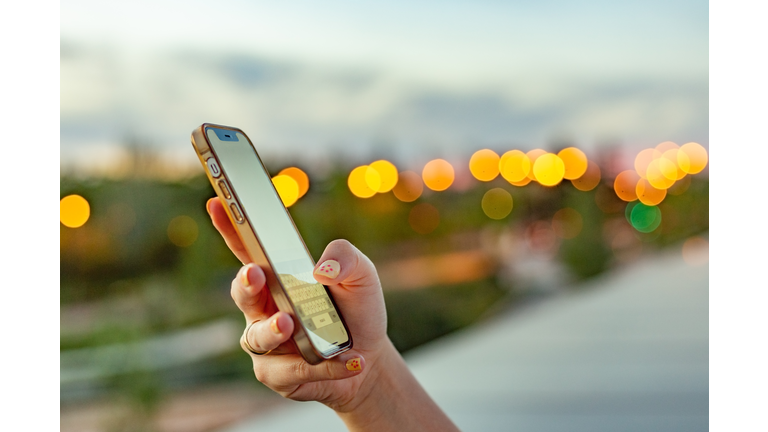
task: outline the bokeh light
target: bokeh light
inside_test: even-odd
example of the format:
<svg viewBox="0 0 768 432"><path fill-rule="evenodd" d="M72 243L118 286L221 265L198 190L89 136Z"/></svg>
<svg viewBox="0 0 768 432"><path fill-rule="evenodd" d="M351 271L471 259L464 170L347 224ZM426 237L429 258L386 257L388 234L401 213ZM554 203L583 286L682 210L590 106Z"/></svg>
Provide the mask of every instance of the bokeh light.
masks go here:
<svg viewBox="0 0 768 432"><path fill-rule="evenodd" d="M588 161L586 170L584 174L580 177L571 181L574 187L579 190L584 191L589 191L593 189L600 183L601 179L601 172L599 167L596 163L592 161Z"/></svg>
<svg viewBox="0 0 768 432"><path fill-rule="evenodd" d="M642 178L646 178L646 173L649 165L654 159L655 148L648 148L650 149L645 149L638 153L635 159L634 163L634 167L637 174Z"/></svg>
<svg viewBox="0 0 768 432"><path fill-rule="evenodd" d="M399 173L398 181L393 189L393 193L401 202L412 202L419 198L423 192L423 185L422 178L416 173L412 171L407 171Z"/></svg>
<svg viewBox="0 0 768 432"><path fill-rule="evenodd" d="M699 266L708 263L709 256L708 241L702 237L698 236L687 238L682 247L682 255L685 262L690 265L695 266Z"/></svg>
<svg viewBox="0 0 768 432"><path fill-rule="evenodd" d="M299 198L303 197L307 192L309 188L309 179L307 174L302 170L296 167L291 167L281 170L277 175L287 175L295 180L299 188L298 197Z"/></svg>
<svg viewBox="0 0 768 432"><path fill-rule="evenodd" d="M569 147L560 151L557 155L563 162L565 167L564 176L565 179L572 180L577 179L584 175L588 166L588 160L585 154L577 148L573 147Z"/></svg>
<svg viewBox="0 0 768 432"><path fill-rule="evenodd" d="M621 200L629 202L637 200L636 186L640 178L638 174L632 170L625 170L618 174L614 182L614 190L616 194Z"/></svg>
<svg viewBox="0 0 768 432"><path fill-rule="evenodd" d="M687 172L690 168L690 162L688 158L684 153L680 155L681 152L677 149L670 149L661 156L661 160L665 162L660 166L667 167L670 165L674 167L674 169L662 168L662 174L674 181L680 180L686 176ZM669 161L669 164L665 163Z"/></svg>
<svg viewBox="0 0 768 432"><path fill-rule="evenodd" d="M370 168L376 171L379 175L380 181L380 185L377 190L377 192L382 193L388 192L394 188L398 181L398 172L396 167L391 163L385 160L379 160L370 164Z"/></svg>
<svg viewBox="0 0 768 432"><path fill-rule="evenodd" d="M519 150L512 150L503 154L499 161L500 175L511 184L520 183L526 180L525 184L529 184L530 180L527 176L531 170L531 162L525 153ZM520 186L524 186L524 184L515 184Z"/></svg>
<svg viewBox="0 0 768 432"><path fill-rule="evenodd" d="M531 180L536 181L536 176L535 178L533 167L537 159L548 153L542 149L534 149L527 152L526 154L531 164L531 169L527 175L526 174L527 178Z"/></svg>
<svg viewBox="0 0 768 432"><path fill-rule="evenodd" d="M494 188L485 193L482 199L481 205L484 213L491 219L499 220L504 218L511 213L513 206L513 199L510 193L501 188Z"/></svg>
<svg viewBox="0 0 768 432"><path fill-rule="evenodd" d="M493 180L498 176L500 171L499 166L500 158L496 152L488 149L483 149L474 153L470 159L469 164L469 168L472 175L478 180L486 182Z"/></svg>
<svg viewBox="0 0 768 432"><path fill-rule="evenodd" d="M663 174L662 169L661 158L655 159L650 163L646 172L646 178L650 184L654 187L658 189L667 189L673 185L676 181L667 177ZM666 168L668 171L669 167Z"/></svg>
<svg viewBox="0 0 768 432"><path fill-rule="evenodd" d="M354 168L348 178L348 186L352 194L360 198L369 198L376 194L376 190L369 186L368 177L373 177L379 174L374 170L372 170L374 174L368 174L370 166L365 165ZM380 186L380 176L379 179L379 183L377 187Z"/></svg>
<svg viewBox="0 0 768 432"><path fill-rule="evenodd" d="M553 217L552 224L552 229L557 236L563 239L572 239L578 236L582 229L583 225L583 216L575 209L566 207L557 211Z"/></svg>
<svg viewBox="0 0 768 432"><path fill-rule="evenodd" d="M285 207L289 207L295 203L298 200L300 191L299 185L293 177L286 175L278 175L271 179Z"/></svg>
<svg viewBox="0 0 768 432"><path fill-rule="evenodd" d="M440 218L439 211L432 205L428 203L421 203L414 206L409 213L409 224L413 230L420 234L428 234L435 230L439 226Z"/></svg>
<svg viewBox="0 0 768 432"><path fill-rule="evenodd" d="M545 186L554 186L558 184L563 180L565 171L565 164L556 154L548 153L537 158L533 165L533 172L536 180L541 184Z"/></svg>
<svg viewBox="0 0 768 432"><path fill-rule="evenodd" d="M382 183L382 179L380 173L375 169L368 165L366 168L364 177L366 185L371 189L378 192L381 187Z"/></svg>
<svg viewBox="0 0 768 432"><path fill-rule="evenodd" d="M443 191L449 188L455 179L455 173L452 165L448 162L442 159L435 159L426 164L422 172L422 177L425 185L430 189L436 191Z"/></svg>
<svg viewBox="0 0 768 432"><path fill-rule="evenodd" d="M86 199L79 195L73 194L65 197L60 200L60 222L64 225L70 228L76 228L80 227L86 223L90 216L90 205Z"/></svg>
<svg viewBox="0 0 768 432"><path fill-rule="evenodd" d="M640 179L637 184L636 189L636 194L639 201L646 205L653 206L660 204L666 196L667 192L665 189L657 189L650 184L647 179Z"/></svg>
<svg viewBox="0 0 768 432"><path fill-rule="evenodd" d="M661 223L662 218L660 209L656 206L649 206L642 203L637 203L631 208L629 220L632 226L638 231L645 233L651 232L657 229Z"/></svg>
<svg viewBox="0 0 768 432"><path fill-rule="evenodd" d="M654 159L660 158L662 154L671 149L678 149L679 147L677 144L671 141L666 141L657 145L654 150Z"/></svg>
<svg viewBox="0 0 768 432"><path fill-rule="evenodd" d="M196 222L190 217L185 215L181 215L172 219L169 224L167 230L167 234L170 241L177 246L182 247L188 247L195 243L198 236L198 227Z"/></svg>
<svg viewBox="0 0 768 432"><path fill-rule="evenodd" d="M708 155L706 149L698 143L690 142L683 145L680 149L679 158L683 153L688 159L688 169L686 172L689 174L696 174L702 171L706 166L708 162ZM680 163L682 169L684 164Z"/></svg>

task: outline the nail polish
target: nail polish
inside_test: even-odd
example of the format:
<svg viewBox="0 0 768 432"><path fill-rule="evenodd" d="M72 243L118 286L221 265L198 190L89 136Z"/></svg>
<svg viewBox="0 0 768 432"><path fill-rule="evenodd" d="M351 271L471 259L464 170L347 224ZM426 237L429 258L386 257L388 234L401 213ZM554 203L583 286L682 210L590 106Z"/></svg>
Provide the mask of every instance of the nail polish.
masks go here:
<svg viewBox="0 0 768 432"><path fill-rule="evenodd" d="M352 371L358 371L362 369L360 358L355 358L348 360L345 365L347 370Z"/></svg>
<svg viewBox="0 0 768 432"><path fill-rule="evenodd" d="M278 318L276 317L271 321L270 326L271 330L276 334L280 334L281 332L281 330L279 328L278 322Z"/></svg>
<svg viewBox="0 0 768 432"><path fill-rule="evenodd" d="M245 266L244 266L240 274L240 282L243 287L249 287L250 285L249 276L248 278L248 273L251 267L250 264Z"/></svg>
<svg viewBox="0 0 768 432"><path fill-rule="evenodd" d="M337 261L333 260L326 260L313 272L319 275L324 276L330 279L335 279L339 275L340 271L340 265Z"/></svg>

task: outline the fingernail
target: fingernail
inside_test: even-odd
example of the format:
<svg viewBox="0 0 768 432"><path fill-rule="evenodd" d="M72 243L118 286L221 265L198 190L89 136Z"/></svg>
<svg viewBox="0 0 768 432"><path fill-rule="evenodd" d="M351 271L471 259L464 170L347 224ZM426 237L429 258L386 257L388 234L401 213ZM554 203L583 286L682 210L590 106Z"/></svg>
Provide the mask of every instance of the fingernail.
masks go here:
<svg viewBox="0 0 768 432"><path fill-rule="evenodd" d="M248 274L251 267L251 264L246 264L241 271L240 276L240 283L245 287L250 287L250 283Z"/></svg>
<svg viewBox="0 0 768 432"><path fill-rule="evenodd" d="M345 365L347 370L352 371L358 371L362 369L361 360L359 357L357 358L353 358L347 361Z"/></svg>
<svg viewBox="0 0 768 432"><path fill-rule="evenodd" d="M281 332L278 325L278 317L275 317L270 324L270 327L272 331L276 334L280 334Z"/></svg>
<svg viewBox="0 0 768 432"><path fill-rule="evenodd" d="M206 203L206 209L209 215L211 215L210 205L212 200L213 199L209 199Z"/></svg>
<svg viewBox="0 0 768 432"><path fill-rule="evenodd" d="M336 278L340 272L340 265L337 261L333 260L325 260L314 272L315 274L323 276L332 279Z"/></svg>

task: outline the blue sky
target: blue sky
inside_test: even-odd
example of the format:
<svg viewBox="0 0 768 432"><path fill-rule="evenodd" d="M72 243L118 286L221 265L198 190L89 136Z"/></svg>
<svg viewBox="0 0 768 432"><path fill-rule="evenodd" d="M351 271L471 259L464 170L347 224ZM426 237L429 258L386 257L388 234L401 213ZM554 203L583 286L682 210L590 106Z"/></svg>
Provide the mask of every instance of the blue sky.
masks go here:
<svg viewBox="0 0 768 432"><path fill-rule="evenodd" d="M269 152L279 156L322 154L326 148L344 148L350 159L363 159L388 151L405 160L470 153L482 146L546 147L548 142L565 138L587 148L609 140L631 146L650 146L667 139L708 143L708 2L696 1L665 2L551 1L529 2L275 2L221 1L214 4L196 1L140 1L116 3L66 0L61 2L62 83L61 111L62 163L96 164L113 153L129 135L143 137L163 151L187 158L189 130L203 121L217 121L241 127Z"/></svg>

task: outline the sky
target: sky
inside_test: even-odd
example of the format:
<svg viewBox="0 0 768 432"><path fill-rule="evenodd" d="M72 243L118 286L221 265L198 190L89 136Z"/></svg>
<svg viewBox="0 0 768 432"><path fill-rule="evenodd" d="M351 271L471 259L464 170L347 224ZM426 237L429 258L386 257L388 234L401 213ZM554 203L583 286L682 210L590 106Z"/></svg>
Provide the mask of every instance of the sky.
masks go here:
<svg viewBox="0 0 768 432"><path fill-rule="evenodd" d="M212 3L196 1L141 1L114 3L85 0L61 1L61 166L98 167L121 155L127 142L139 142L184 163L196 163L189 141L189 132L204 121L241 127L265 154L307 162L332 155L354 163L366 163L377 157L388 157L403 164L418 164L435 157L462 158L478 149L545 148L568 142L588 150L611 143L639 149L664 141L708 143L709 15L707 1L643 1L435 2L264 2L231 0Z"/></svg>

